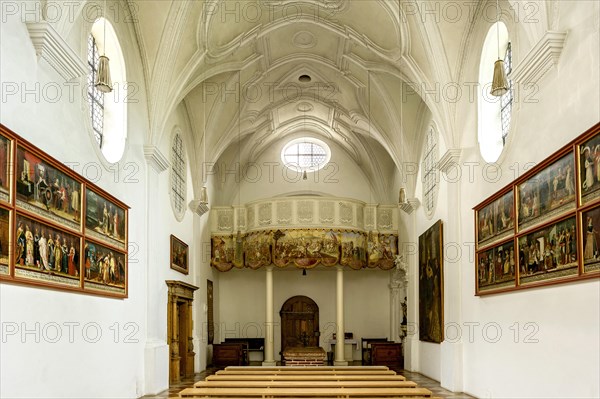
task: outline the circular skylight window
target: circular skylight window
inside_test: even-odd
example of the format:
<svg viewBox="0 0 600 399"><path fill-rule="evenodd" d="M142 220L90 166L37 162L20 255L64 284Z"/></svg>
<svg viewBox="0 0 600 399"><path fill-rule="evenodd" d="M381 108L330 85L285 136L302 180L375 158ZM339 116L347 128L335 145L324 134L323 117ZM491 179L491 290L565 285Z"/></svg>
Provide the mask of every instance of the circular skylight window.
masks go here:
<svg viewBox="0 0 600 399"><path fill-rule="evenodd" d="M285 166L296 171L315 171L324 167L329 161L331 157L331 153L329 147L323 141L313 138L306 137L289 141L284 147L281 153L281 158Z"/></svg>

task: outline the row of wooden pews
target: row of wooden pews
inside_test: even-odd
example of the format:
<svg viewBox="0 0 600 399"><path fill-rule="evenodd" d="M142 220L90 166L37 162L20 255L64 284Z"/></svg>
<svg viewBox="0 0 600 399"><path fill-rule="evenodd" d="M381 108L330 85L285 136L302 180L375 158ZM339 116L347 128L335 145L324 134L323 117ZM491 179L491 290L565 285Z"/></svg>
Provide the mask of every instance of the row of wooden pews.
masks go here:
<svg viewBox="0 0 600 399"><path fill-rule="evenodd" d="M396 398L403 399L432 398L432 392L424 388L419 388L417 384L396 373L385 366L307 367L242 367L230 366L196 383L193 388L184 389L179 394L181 398L239 399L258 398L284 398L288 399L323 398L350 398L373 399L383 398L390 399Z"/></svg>

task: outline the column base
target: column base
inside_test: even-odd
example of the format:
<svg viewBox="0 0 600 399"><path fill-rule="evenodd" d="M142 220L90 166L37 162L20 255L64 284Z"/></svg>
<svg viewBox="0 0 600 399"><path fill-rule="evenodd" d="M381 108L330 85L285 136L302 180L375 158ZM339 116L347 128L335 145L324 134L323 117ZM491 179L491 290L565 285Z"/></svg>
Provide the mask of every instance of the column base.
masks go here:
<svg viewBox="0 0 600 399"><path fill-rule="evenodd" d="M263 367L272 367L276 366L276 361L263 361L262 364Z"/></svg>
<svg viewBox="0 0 600 399"><path fill-rule="evenodd" d="M334 361L334 366L348 366L348 362L344 360L343 361L335 360Z"/></svg>

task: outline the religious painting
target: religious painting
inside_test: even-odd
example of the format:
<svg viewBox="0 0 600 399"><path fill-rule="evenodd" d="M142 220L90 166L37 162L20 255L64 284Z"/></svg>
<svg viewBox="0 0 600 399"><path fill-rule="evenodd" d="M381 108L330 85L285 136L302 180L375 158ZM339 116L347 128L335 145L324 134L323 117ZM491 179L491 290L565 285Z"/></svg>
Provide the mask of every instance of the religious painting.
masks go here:
<svg viewBox="0 0 600 399"><path fill-rule="evenodd" d="M211 240L211 265L222 272L231 270L234 266L234 242L233 238L230 234L229 236L213 236ZM243 264L242 264L236 267L243 267Z"/></svg>
<svg viewBox="0 0 600 399"><path fill-rule="evenodd" d="M76 236L42 222L17 213L16 224L16 232L13 244L14 252L15 277L39 281L45 283L63 285L74 287L80 287L80 238Z"/></svg>
<svg viewBox="0 0 600 399"><path fill-rule="evenodd" d="M122 207L117 205L112 201L98 194L89 188L86 188L85 199L86 197L86 215L85 220L86 234L90 237L123 250L127 248L126 243L127 211Z"/></svg>
<svg viewBox="0 0 600 399"><path fill-rule="evenodd" d="M170 235L170 260L171 268L185 274L189 274L189 252L188 245L183 242L173 235Z"/></svg>
<svg viewBox="0 0 600 399"><path fill-rule="evenodd" d="M598 245L600 242L600 206L597 206L582 213L581 220L582 243L583 265L584 273L595 272L600 271L600 249Z"/></svg>
<svg viewBox="0 0 600 399"><path fill-rule="evenodd" d="M578 264L576 224L575 215L564 220L549 225L543 228L518 238L519 254L519 281L521 285L554 280L579 274Z"/></svg>
<svg viewBox="0 0 600 399"><path fill-rule="evenodd" d="M348 266L355 270L358 270L367 266L367 262L366 243L367 237L365 233L361 232L348 231L340 233L341 241L341 254L340 265Z"/></svg>
<svg viewBox="0 0 600 399"><path fill-rule="evenodd" d="M442 251L443 240L442 221L440 220L419 237L419 337L421 341L440 343L443 341L443 249Z"/></svg>
<svg viewBox="0 0 600 399"><path fill-rule="evenodd" d="M368 268L379 268L383 270L389 270L395 267L394 259L398 251L398 245L397 243L398 239L397 235L391 234L370 234L368 236L367 252L368 250Z"/></svg>
<svg viewBox="0 0 600 399"><path fill-rule="evenodd" d="M317 229L295 229L293 230L278 230L273 233L273 264L278 267L285 267L291 264L304 269L312 268L320 264L326 266L332 266L338 264L340 259L340 248L341 244L339 232L331 230ZM246 247L246 264L248 265L252 255L251 246Z"/></svg>
<svg viewBox="0 0 600 399"><path fill-rule="evenodd" d="M585 204L600 198L600 134L597 134L582 144L578 146L579 162L579 176L580 186L581 204Z"/></svg>
<svg viewBox="0 0 600 399"><path fill-rule="evenodd" d="M214 300L213 283L211 280L207 280L207 335L208 345L213 344L214 340L215 331L214 320L214 304L213 306Z"/></svg>
<svg viewBox="0 0 600 399"><path fill-rule="evenodd" d="M10 211L4 208L0 208L0 275L10 275L9 263L10 231L11 231L10 220Z"/></svg>
<svg viewBox="0 0 600 399"><path fill-rule="evenodd" d="M60 170L54 165L19 145L16 152L16 205L21 208L60 225L77 231L81 231L81 184Z"/></svg>
<svg viewBox="0 0 600 399"><path fill-rule="evenodd" d="M563 213L575 209L575 190L574 157L572 151L545 168L529 179L518 186L518 212L519 230L523 230L534 225L558 216Z"/></svg>
<svg viewBox="0 0 600 399"><path fill-rule="evenodd" d="M95 242L86 240L83 253L83 258L85 274L84 279L84 289L92 291L123 296L127 295L127 272L126 254L117 251Z"/></svg>
<svg viewBox="0 0 600 399"><path fill-rule="evenodd" d="M11 184L12 168L12 156L11 158L12 141L6 137L0 134L0 201L9 202L11 201L10 191L12 186Z"/></svg>
<svg viewBox="0 0 600 399"><path fill-rule="evenodd" d="M477 212L477 216L478 224L477 229L478 247L490 245L503 240L514 233L514 224L515 220L514 213L514 194L512 190L510 191Z"/></svg>
<svg viewBox="0 0 600 399"><path fill-rule="evenodd" d="M266 231L250 233L243 237L236 236L235 240L232 239L232 243L234 248L234 263L236 267L248 267L252 269L257 269L263 266L270 265L272 260L271 251L272 247L278 247L279 241L282 233L278 230L277 232ZM237 257L239 247L243 247L243 263L239 266ZM281 264L273 259L273 263L278 266Z"/></svg>
<svg viewBox="0 0 600 399"><path fill-rule="evenodd" d="M515 278L516 266L516 255L514 249L514 239L480 252L477 255L477 266L478 288L478 292L489 291L509 287L515 287L516 282Z"/></svg>

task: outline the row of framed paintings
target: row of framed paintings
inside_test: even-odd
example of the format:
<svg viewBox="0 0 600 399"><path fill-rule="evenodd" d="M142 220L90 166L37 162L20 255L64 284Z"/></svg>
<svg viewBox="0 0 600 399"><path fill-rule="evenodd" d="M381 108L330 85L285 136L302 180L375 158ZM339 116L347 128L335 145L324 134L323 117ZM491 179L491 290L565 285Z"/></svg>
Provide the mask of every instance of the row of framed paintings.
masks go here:
<svg viewBox="0 0 600 399"><path fill-rule="evenodd" d="M600 237L600 123L592 128L558 151L509 185L474 208L475 214L476 255L476 294L480 295L600 276L600 253L597 248Z"/></svg>
<svg viewBox="0 0 600 399"><path fill-rule="evenodd" d="M129 207L23 139L4 126L0 124L0 280L46 287L78 291L123 298L127 297L128 257L127 217Z"/></svg>

